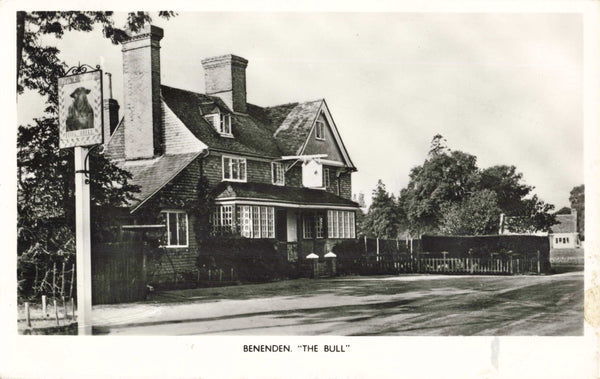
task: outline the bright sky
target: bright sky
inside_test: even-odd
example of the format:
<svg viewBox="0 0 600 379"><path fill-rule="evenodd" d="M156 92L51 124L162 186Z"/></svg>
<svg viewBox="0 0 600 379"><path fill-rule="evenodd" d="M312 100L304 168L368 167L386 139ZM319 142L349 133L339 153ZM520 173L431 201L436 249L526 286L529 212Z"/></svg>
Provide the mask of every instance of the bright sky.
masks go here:
<svg viewBox="0 0 600 379"><path fill-rule="evenodd" d="M424 162L432 136L440 132L447 140L448 146L477 156L480 169L498 164L515 165L541 198L559 208L568 205L569 191L583 182L582 60L583 56L582 17L576 14L304 13L184 13L169 21L154 19L166 35L161 42L162 84L200 92L204 90L204 75L200 62L205 57L232 53L248 59L247 90L249 102L263 106L325 98L351 157L359 171L353 175L353 192L363 192L368 200L378 179L382 180L395 195L407 184L410 169ZM104 70L113 73L113 95L122 106L121 47L110 44L97 30L91 33L68 33L58 44L67 63L101 64ZM25 94L19 101L19 123L25 123L42 112L43 105L34 94Z"/></svg>

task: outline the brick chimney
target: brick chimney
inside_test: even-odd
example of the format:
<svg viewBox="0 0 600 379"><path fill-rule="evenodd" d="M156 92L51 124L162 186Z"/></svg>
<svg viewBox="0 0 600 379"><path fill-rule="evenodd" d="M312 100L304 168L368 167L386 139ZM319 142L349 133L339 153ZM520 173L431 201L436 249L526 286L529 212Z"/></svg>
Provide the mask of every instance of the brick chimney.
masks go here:
<svg viewBox="0 0 600 379"><path fill-rule="evenodd" d="M124 96L124 125L125 155L126 159L141 159L154 157L163 154L163 138L161 118L160 87L160 41L163 37L163 30L157 26L147 25L135 33L131 33L128 40L122 43L123 60Z"/></svg>
<svg viewBox="0 0 600 379"><path fill-rule="evenodd" d="M206 94L220 97L230 109L236 112L247 113L246 102L246 69L248 62L246 59L233 55L224 55L222 56L208 58L201 61L205 74L205 90Z"/></svg>

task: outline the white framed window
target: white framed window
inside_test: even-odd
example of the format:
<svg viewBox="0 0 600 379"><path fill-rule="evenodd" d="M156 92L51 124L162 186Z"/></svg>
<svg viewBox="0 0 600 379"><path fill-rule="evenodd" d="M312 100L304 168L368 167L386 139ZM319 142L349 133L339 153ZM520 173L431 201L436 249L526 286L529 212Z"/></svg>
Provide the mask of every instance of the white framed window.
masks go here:
<svg viewBox="0 0 600 379"><path fill-rule="evenodd" d="M241 236L248 238L275 238L274 215L274 207L268 207L240 205L241 206L237 206L238 220L240 227Z"/></svg>
<svg viewBox="0 0 600 379"><path fill-rule="evenodd" d="M284 167L283 163L277 162L273 162L271 163L272 173L272 183L276 185L284 185L285 183L285 174Z"/></svg>
<svg viewBox="0 0 600 379"><path fill-rule="evenodd" d="M315 138L318 140L325 140L324 130L325 128L325 124L323 121L317 120L315 124Z"/></svg>
<svg viewBox="0 0 600 379"><path fill-rule="evenodd" d="M232 137L231 124L231 115L222 113L214 113L205 116L205 120L210 123L217 132L224 136L228 136Z"/></svg>
<svg viewBox="0 0 600 379"><path fill-rule="evenodd" d="M233 157L223 156L222 159L222 169L223 173L222 177L224 181L233 181L246 182L246 158L237 158Z"/></svg>
<svg viewBox="0 0 600 379"><path fill-rule="evenodd" d="M166 227L165 247L176 248L188 247L188 219L186 211L169 211L161 211L161 217Z"/></svg>
<svg viewBox="0 0 600 379"><path fill-rule="evenodd" d="M329 188L330 186L330 177L329 168L325 167L323 169L323 187L325 188Z"/></svg>
<svg viewBox="0 0 600 379"><path fill-rule="evenodd" d="M354 223L355 219L354 211L347 211L330 210L328 213L328 238L355 238L355 227Z"/></svg>

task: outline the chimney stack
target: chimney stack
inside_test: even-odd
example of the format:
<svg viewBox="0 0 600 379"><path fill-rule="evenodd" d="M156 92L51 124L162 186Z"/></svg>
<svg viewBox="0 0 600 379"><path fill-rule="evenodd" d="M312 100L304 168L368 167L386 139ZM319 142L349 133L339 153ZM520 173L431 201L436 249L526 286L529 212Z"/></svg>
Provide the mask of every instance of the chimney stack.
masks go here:
<svg viewBox="0 0 600 379"><path fill-rule="evenodd" d="M123 60L124 96L124 125L125 155L126 159L142 159L151 158L163 154L163 136L161 119L160 80L160 41L163 37L163 30L158 27L146 24L142 29L130 35L129 39L122 43Z"/></svg>
<svg viewBox="0 0 600 379"><path fill-rule="evenodd" d="M232 111L242 113L247 113L246 100L246 69L248 62L246 59L233 55L225 55L221 56L208 58L201 61L205 74L205 94L220 97Z"/></svg>

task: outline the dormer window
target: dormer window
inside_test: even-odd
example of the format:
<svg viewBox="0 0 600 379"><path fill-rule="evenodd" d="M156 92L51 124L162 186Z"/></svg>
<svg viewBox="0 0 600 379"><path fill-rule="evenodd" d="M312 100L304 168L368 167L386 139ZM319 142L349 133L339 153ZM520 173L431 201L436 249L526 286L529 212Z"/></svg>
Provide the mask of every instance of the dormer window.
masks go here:
<svg viewBox="0 0 600 379"><path fill-rule="evenodd" d="M210 123L218 133L222 135L222 136L233 137L231 129L231 115L222 113L214 113L205 116L206 121Z"/></svg>
<svg viewBox="0 0 600 379"><path fill-rule="evenodd" d="M322 121L317 120L315 126L315 138L318 140L325 140L324 129L324 122Z"/></svg>

